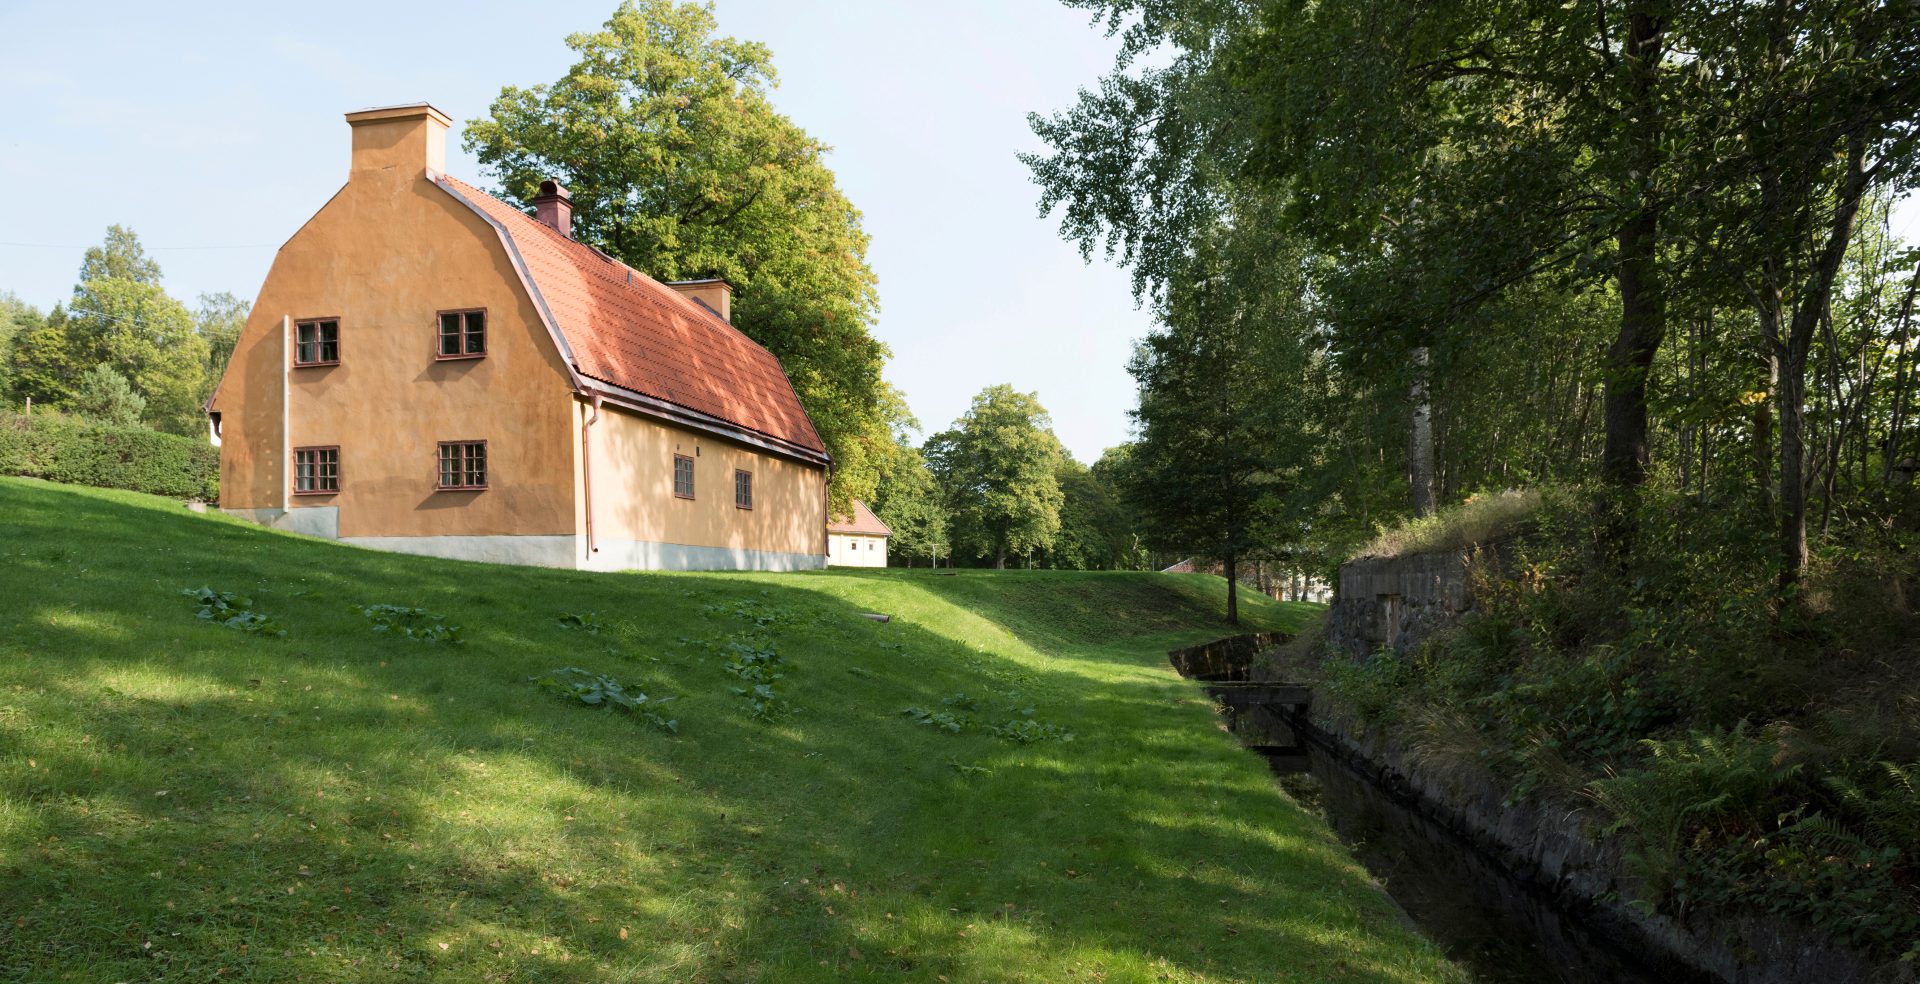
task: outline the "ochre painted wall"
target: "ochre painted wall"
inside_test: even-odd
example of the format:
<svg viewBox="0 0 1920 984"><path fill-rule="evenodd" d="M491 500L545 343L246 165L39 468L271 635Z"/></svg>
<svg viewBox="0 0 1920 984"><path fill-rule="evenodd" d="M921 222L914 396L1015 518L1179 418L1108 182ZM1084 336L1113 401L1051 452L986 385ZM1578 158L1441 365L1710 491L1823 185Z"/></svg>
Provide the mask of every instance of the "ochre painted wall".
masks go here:
<svg viewBox="0 0 1920 984"><path fill-rule="evenodd" d="M341 491L337 495L288 497L291 507L337 505L340 536L576 534L577 431L567 371L492 226L424 177L436 141L444 141L444 126L420 116L358 124L349 182L278 252L212 408L222 414L222 507L279 508L288 467L281 437L282 318L338 317L340 326L340 365L291 369L291 446L340 446ZM436 492L437 443L444 440L487 440L490 488L479 492ZM471 307L488 310L487 355L482 360L435 361L437 311Z"/></svg>
<svg viewBox="0 0 1920 984"><path fill-rule="evenodd" d="M592 428L591 446L593 519L596 539L613 538L699 546L820 555L825 551L825 470L768 454L721 438L682 428L603 404L599 420ZM676 453L695 459L695 497L689 501L673 495L673 459ZM754 473L754 505L750 511L735 506L734 470L748 469Z"/></svg>

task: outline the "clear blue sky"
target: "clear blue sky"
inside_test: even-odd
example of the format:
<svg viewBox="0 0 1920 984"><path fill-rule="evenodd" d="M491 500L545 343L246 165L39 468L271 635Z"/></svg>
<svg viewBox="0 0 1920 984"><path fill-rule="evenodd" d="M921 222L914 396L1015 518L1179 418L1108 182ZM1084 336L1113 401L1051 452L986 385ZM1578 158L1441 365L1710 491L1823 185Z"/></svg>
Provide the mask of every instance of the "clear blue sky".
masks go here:
<svg viewBox="0 0 1920 984"><path fill-rule="evenodd" d="M0 66L0 241L0 254L0 287L44 308L68 297L84 249L115 222L135 228L163 266L168 290L189 303L202 291L255 296L276 248L345 181L350 137L341 114L360 107L428 100L461 122L482 115L502 85L552 82L571 62L564 35L600 26L616 0L546 0L538 4L279 3L53 3L0 1L0 36L10 39ZM781 77L777 107L829 145L842 188L864 213L883 302L877 333L894 350L888 373L928 431L944 428L987 385L1004 382L1039 394L1065 444L1085 462L1124 438L1134 390L1123 364L1150 319L1132 303L1126 274L1103 264L1088 267L1036 211L1036 191L1014 154L1039 147L1024 121L1027 111L1060 109L1111 65L1114 45L1082 15L1045 0L990 0L965 4L717 0L721 32L770 44ZM453 136L448 170L480 178Z"/></svg>
<svg viewBox="0 0 1920 984"><path fill-rule="evenodd" d="M551 82L571 61L563 36L603 23L615 0L546 0L538 4L279 3L58 3L0 0L0 36L10 40L0 66L0 243L50 244L54 247L0 245L0 287L44 308L68 296L83 249L115 222L134 227L162 263L171 292L190 302L202 291L255 295L274 251L345 180L348 158L347 110L428 99L460 121L482 115L502 85ZM721 32L770 44L781 76L777 106L835 149L831 162L849 196L864 211L883 302L877 332L894 350L888 373L928 431L944 428L983 386L1004 382L1039 394L1064 442L1084 462L1125 438L1134 392L1123 364L1150 320L1132 304L1126 274L1101 263L1088 267L1036 212L1036 191L1014 154L1037 146L1024 114L1062 108L1111 65L1114 45L1083 16L1046 0L981 0L955 5L874 0L717 0ZM1920 240L1920 210L1909 201L1897 224L1909 240ZM481 177L454 137L449 168L465 178Z"/></svg>

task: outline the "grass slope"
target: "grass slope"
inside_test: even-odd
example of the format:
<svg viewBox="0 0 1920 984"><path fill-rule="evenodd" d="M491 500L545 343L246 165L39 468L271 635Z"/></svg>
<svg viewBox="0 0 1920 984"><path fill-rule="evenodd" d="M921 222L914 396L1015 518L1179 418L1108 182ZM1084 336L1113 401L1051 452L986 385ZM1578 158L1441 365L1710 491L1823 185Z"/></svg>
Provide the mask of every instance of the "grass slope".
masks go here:
<svg viewBox="0 0 1920 984"><path fill-rule="evenodd" d="M1218 581L1132 574L859 572L803 575L608 575L475 565L375 553L265 531L149 497L0 479L0 978L44 980L1037 981L1452 981L1458 974L1408 929L1326 830L1279 794L1260 764L1216 728L1208 704L1165 666L1164 648L1220 632ZM527 677L574 664L676 699L676 736L537 691ZM721 665L730 639L779 652L790 711L770 722L752 718ZM205 585L248 595L288 633L273 639L199 621L180 589ZM351 604L423 605L465 628L457 647L377 634ZM957 735L913 723L898 712L963 692L978 700L977 725ZM1016 745L986 732L1027 706L1077 739ZM1251 627L1288 627L1302 610L1250 598ZM597 613L602 632L562 629L561 615ZM893 613L891 625L860 619L862 610Z"/></svg>

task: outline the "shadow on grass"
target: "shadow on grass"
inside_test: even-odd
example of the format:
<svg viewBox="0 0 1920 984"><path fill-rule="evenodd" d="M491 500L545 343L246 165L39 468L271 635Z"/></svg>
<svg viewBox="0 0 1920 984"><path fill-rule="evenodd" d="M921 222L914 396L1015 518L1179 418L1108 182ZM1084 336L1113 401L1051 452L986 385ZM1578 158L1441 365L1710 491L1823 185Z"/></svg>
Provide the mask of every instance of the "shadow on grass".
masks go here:
<svg viewBox="0 0 1920 984"><path fill-rule="evenodd" d="M62 556L0 574L9 605L0 664L0 977L246 979L831 980L1313 979L1412 982L1451 973L1404 929L1327 832L1278 796L1260 765L1216 729L1205 700L1170 674L1130 672L1093 687L1085 673L983 651L933 622L878 625L858 617L867 604L822 593L810 579L590 575L456 564L359 552L94 496L0 482L0 554ZM679 738L537 694L525 677L573 663L678 696ZM767 723L747 717L711 643L747 634L784 654L792 713ZM1142 667L1164 656L1125 644L1130 627L1098 637L1082 598L1022 636L1045 651ZM276 641L197 623L177 588L201 583L254 593L291 633ZM448 648L374 636L349 603L423 604L468 626L468 643ZM1026 583L996 602L984 585L941 595L1011 629L1037 615ZM975 726L956 736L917 726L898 715L904 705L935 707L962 690L979 701ZM1027 705L1077 740L1012 746L982 732ZM592 635L558 628L557 615L591 609L608 628ZM1193 629L1191 621L1143 616L1127 625L1162 635ZM923 587L872 578L880 602ZM757 633L750 615L771 610L780 617Z"/></svg>

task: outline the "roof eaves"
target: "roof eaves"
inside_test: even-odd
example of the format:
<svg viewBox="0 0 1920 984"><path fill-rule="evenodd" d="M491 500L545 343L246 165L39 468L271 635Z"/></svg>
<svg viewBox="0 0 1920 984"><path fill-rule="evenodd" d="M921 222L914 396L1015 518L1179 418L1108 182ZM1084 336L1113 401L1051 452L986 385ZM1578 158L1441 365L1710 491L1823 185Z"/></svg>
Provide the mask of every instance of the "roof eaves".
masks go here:
<svg viewBox="0 0 1920 984"><path fill-rule="evenodd" d="M833 458L828 454L728 422L712 416L599 379L591 379L587 386L615 404L756 447L808 464L830 468Z"/></svg>

